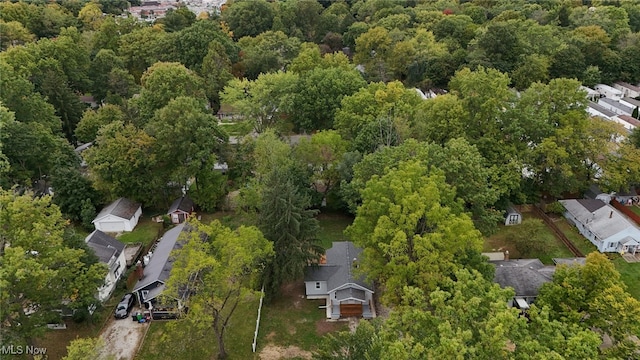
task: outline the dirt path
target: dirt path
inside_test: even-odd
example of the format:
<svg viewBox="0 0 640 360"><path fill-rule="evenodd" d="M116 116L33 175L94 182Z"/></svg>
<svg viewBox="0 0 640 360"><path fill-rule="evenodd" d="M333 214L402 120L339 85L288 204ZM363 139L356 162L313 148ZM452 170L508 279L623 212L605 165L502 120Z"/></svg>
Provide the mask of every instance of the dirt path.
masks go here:
<svg viewBox="0 0 640 360"><path fill-rule="evenodd" d="M141 324L133 321L130 314L129 318L117 320L112 318L102 331L100 337L105 340L104 354L114 355L116 360L132 360L135 356L139 346L150 323L145 323ZM134 309L131 314L135 314L136 310Z"/></svg>

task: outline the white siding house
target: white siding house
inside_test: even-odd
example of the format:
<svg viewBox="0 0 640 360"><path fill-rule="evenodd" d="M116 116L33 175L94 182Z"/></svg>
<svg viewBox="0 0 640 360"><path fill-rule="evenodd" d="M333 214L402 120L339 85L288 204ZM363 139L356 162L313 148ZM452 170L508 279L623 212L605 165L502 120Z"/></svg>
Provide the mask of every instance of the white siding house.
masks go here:
<svg viewBox="0 0 640 360"><path fill-rule="evenodd" d="M615 100L620 100L622 96L622 91L619 90L607 85L603 84L598 84L593 88L597 91L603 96L610 99Z"/></svg>
<svg viewBox="0 0 640 360"><path fill-rule="evenodd" d="M305 276L305 287L307 299L326 299L326 318L336 319L355 316L355 317L372 318L376 316L373 304L373 291L370 285L366 284L362 276L356 276L355 271L362 249L357 248L350 242L334 242L332 246L326 253L326 263L315 267L310 267Z"/></svg>
<svg viewBox="0 0 640 360"><path fill-rule="evenodd" d="M569 200L560 200L566 210L565 217L577 227L578 231L597 247L600 252L625 252L634 253L640 249L640 229L636 225L632 223L616 209L600 200L594 199L571 199Z"/></svg>
<svg viewBox="0 0 640 360"><path fill-rule="evenodd" d="M89 235L85 239L87 246L92 249L101 262L107 265L108 269L103 285L98 290L97 299L102 302L106 301L112 294L118 281L126 270L126 261L124 249L125 245L116 239L99 230L95 230Z"/></svg>
<svg viewBox="0 0 640 360"><path fill-rule="evenodd" d="M92 222L97 230L113 233L133 231L133 230L137 224L142 213L141 205L125 198L119 198L101 211Z"/></svg>
<svg viewBox="0 0 640 360"><path fill-rule="evenodd" d="M627 82L617 82L612 86L616 89L622 92L622 96L624 97L628 97L635 98L640 96L640 87L626 83Z"/></svg>

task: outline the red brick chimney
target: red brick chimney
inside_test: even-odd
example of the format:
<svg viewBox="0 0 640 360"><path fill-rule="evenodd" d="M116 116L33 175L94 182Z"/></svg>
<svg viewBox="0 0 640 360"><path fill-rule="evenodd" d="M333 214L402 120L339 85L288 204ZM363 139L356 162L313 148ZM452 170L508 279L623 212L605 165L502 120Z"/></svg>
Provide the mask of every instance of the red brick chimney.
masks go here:
<svg viewBox="0 0 640 360"><path fill-rule="evenodd" d="M136 264L136 274L138 275L138 279L141 280L144 276L144 269L141 261L138 261Z"/></svg>

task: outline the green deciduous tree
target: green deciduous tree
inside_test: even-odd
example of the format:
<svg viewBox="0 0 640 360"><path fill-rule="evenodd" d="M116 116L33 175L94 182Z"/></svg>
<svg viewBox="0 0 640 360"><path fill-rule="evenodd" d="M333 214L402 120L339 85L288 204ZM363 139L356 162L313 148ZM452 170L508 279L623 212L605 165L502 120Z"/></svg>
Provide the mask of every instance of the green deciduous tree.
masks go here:
<svg viewBox="0 0 640 360"><path fill-rule="evenodd" d="M0 317L4 325L1 330L3 340L19 344L23 344L41 334L47 329L44 325L57 317L53 310L60 308L63 301L69 301L68 306L75 308L85 307L97 300L93 297L104 280L106 269L103 264L85 265L81 260L84 254L83 250L66 247L63 243L63 232L65 223L57 206L51 204L50 197L35 198L29 193L20 196L10 191L1 191L0 196L0 220L3 225L0 231L0 282L3 290L0 294Z"/></svg>
<svg viewBox="0 0 640 360"><path fill-rule="evenodd" d="M337 67L331 67L324 69L318 68L308 71L301 75L297 84L296 93L294 100L294 121L299 128L308 131L327 129L332 128L335 113L340 106L340 102L345 96L349 96L365 86L367 84L362 77L356 70Z"/></svg>
<svg viewBox="0 0 640 360"><path fill-rule="evenodd" d="M101 107L97 110L93 110L89 109L85 111L82 118L75 129L75 135L78 141L83 143L87 143L95 140L100 129L102 127L115 121L125 122L125 115L119 107L115 105L108 104Z"/></svg>
<svg viewBox="0 0 640 360"><path fill-rule="evenodd" d="M455 193L445 182L441 174L429 174L420 162L402 162L395 168L391 168L383 175L373 177L362 192L362 204L358 209L354 223L345 232L358 245L364 248L363 270L369 278L378 280L385 288L383 299L388 303L397 304L400 300L399 296L405 286L415 286L428 291L435 290L438 284L453 273L468 250L477 252L481 250L482 239L479 231L475 229L470 218L462 212L461 204L455 201Z"/></svg>
<svg viewBox="0 0 640 360"><path fill-rule="evenodd" d="M639 302L626 292L626 288L612 262L605 255L595 252L588 255L585 266L574 265L558 267L555 272L553 282L543 285L536 303L541 307L545 306L549 307L549 318L576 324L585 329L595 328L611 337L613 341L613 348L604 350L605 355L608 353L623 357L633 357L640 347L630 341L629 337L640 332L639 310Z"/></svg>
<svg viewBox="0 0 640 360"><path fill-rule="evenodd" d="M232 79L225 88L221 96L222 102L226 103L232 106L243 116L254 124L254 130L259 133L264 131L268 128L274 127L283 121L285 117L293 111L295 92L299 80L298 75L292 73L278 72L277 73L261 74L257 79L252 81L248 80Z"/></svg>
<svg viewBox="0 0 640 360"><path fill-rule="evenodd" d="M146 71L141 79L142 88L139 96L134 102L139 110L139 118L137 122L137 126L144 126L154 115L155 111L164 107L173 99L180 96L186 96L204 100L206 97L203 88L203 81L198 75L179 63L175 63L157 62Z"/></svg>
<svg viewBox="0 0 640 360"><path fill-rule="evenodd" d="M238 44L242 51L241 58L241 64L244 71L244 76L249 79L256 79L261 73L265 73L282 70L297 56L300 45L300 39L293 37L289 37L281 31L268 31L254 37L244 37L239 40Z"/></svg>
<svg viewBox="0 0 640 360"><path fill-rule="evenodd" d="M114 360L114 355L105 356L102 350L103 350L105 346L104 339L97 337L95 338L79 338L72 341L67 347L67 355L61 359L64 360Z"/></svg>
<svg viewBox="0 0 640 360"><path fill-rule="evenodd" d="M162 204L158 197L164 200L163 190L166 185L166 179L159 182L153 177L157 173L156 164L156 157L153 151L155 139L143 131L130 124L125 125L121 122L113 122L100 130L93 146L86 151L83 155L89 167L91 176L96 189L105 193L110 200L123 196L148 204Z"/></svg>
<svg viewBox="0 0 640 360"><path fill-rule="evenodd" d="M227 358L227 349L225 345L226 331L233 325L230 321L238 304L257 288L257 282L262 271L274 253L272 245L257 228L241 226L236 231L223 226L217 220L207 226L196 222L191 223L192 230L181 235L186 244L174 253L175 259L172 271L167 283L166 296L179 298L184 289L188 289L189 296L185 303L189 307L189 311L181 321L169 326L167 330L169 334L176 332L186 333L195 337L203 331L213 330L217 343L218 359Z"/></svg>
<svg viewBox="0 0 640 360"><path fill-rule="evenodd" d="M87 199L95 206L99 201L99 197L92 185L89 179L84 176L77 168L56 168L52 175L52 184L54 191L53 202L58 205L65 216L74 221L78 221L82 220L83 201Z"/></svg>
<svg viewBox="0 0 640 360"><path fill-rule="evenodd" d="M237 1L228 6L222 14L222 18L228 25L235 39L239 39L246 36L256 36L269 30L271 30L275 11L271 5L267 1L261 0L255 1Z"/></svg>
<svg viewBox="0 0 640 360"><path fill-rule="evenodd" d="M170 181L188 188L191 178L195 180L194 186L200 186L199 173L209 174L223 145L229 137L217 124L217 119L206 110L204 102L193 98L180 96L170 101L166 106L159 110L145 128L146 132L155 138L153 151L159 168L154 173L165 181Z"/></svg>
<svg viewBox="0 0 640 360"><path fill-rule="evenodd" d="M2 38L0 40L0 50L5 50L11 46L15 46L24 44L30 42L34 40L35 36L28 31L20 22L16 21L11 21L7 22L0 20L0 33L3 34Z"/></svg>

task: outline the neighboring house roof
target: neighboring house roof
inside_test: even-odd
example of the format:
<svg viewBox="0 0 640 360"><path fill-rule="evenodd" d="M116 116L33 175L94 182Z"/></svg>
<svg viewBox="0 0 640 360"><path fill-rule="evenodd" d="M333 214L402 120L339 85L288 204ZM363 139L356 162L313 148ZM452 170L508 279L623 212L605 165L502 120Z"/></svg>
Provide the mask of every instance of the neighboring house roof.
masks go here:
<svg viewBox="0 0 640 360"><path fill-rule="evenodd" d="M632 117L633 116L626 115L622 114L624 115L618 115L618 118L636 127L640 127L640 121Z"/></svg>
<svg viewBox="0 0 640 360"><path fill-rule="evenodd" d="M190 198L186 196L182 196L174 201L170 207L167 214L170 214L178 210L189 213L193 210L194 204L194 203Z"/></svg>
<svg viewBox="0 0 640 360"><path fill-rule="evenodd" d="M607 98L601 98L598 103L604 103L616 108L625 113L632 114L633 112L633 108L627 106L615 100Z"/></svg>
<svg viewBox="0 0 640 360"><path fill-rule="evenodd" d="M640 100L638 100L634 98L628 97L623 97L622 100L637 107L640 107Z"/></svg>
<svg viewBox="0 0 640 360"><path fill-rule="evenodd" d="M640 92L640 87L636 86L630 84L625 82L619 82L621 81L614 83L622 87L638 92Z"/></svg>
<svg viewBox="0 0 640 360"><path fill-rule="evenodd" d="M589 189L585 191L584 196L589 199L596 199L598 195L599 195L603 194L598 185L594 184L592 184L589 188Z"/></svg>
<svg viewBox="0 0 640 360"><path fill-rule="evenodd" d="M326 251L326 264L311 268L306 272L305 281L326 281L328 292L334 291L344 285L349 283L358 285L363 288L372 291L370 286L364 280L364 276L354 274L353 263L357 261L363 249L358 248L351 242L333 242L332 247ZM361 293L351 293L355 299ZM343 291L348 289L342 289L337 292ZM341 295L346 296L344 291Z"/></svg>
<svg viewBox="0 0 640 360"><path fill-rule="evenodd" d="M157 244L155 249L148 264L144 269L144 277L134 286L134 291L137 291L157 281L164 282L168 279L173 265L173 260L170 255L173 250L182 248L183 243L178 241L179 236L185 227L186 223L182 223L166 232Z"/></svg>
<svg viewBox="0 0 640 360"><path fill-rule="evenodd" d="M119 198L110 204L101 211L92 222L95 222L109 215L111 215L125 219L131 219L135 214L141 205L130 200L125 198Z"/></svg>
<svg viewBox="0 0 640 360"><path fill-rule="evenodd" d="M585 265L586 263L586 258L584 257L576 257L574 258L554 258L552 259L555 265L568 265L570 266L573 265Z"/></svg>
<svg viewBox="0 0 640 360"><path fill-rule="evenodd" d="M509 204L506 209L507 216L509 214L520 214L520 213L513 205Z"/></svg>
<svg viewBox="0 0 640 360"><path fill-rule="evenodd" d="M518 259L516 260L494 261L490 262L496 267L494 281L504 288L509 287L514 288L516 296L537 296L540 288L543 284L551 281L555 268L554 266L546 266L538 259Z"/></svg>
<svg viewBox="0 0 640 360"><path fill-rule="evenodd" d="M630 187L628 190L620 191L614 194L617 196L622 196L627 197L632 196L636 196L638 195L637 190L635 187Z"/></svg>
<svg viewBox="0 0 640 360"><path fill-rule="evenodd" d="M123 243L99 230L95 230L84 239L86 243L95 253L101 262L109 264L110 260L114 257L118 257L124 250L125 246Z"/></svg>
<svg viewBox="0 0 640 360"><path fill-rule="evenodd" d="M569 200L559 200L570 214L578 221L586 226L600 239L606 239L630 227L636 227L614 208L600 200L587 199Z"/></svg>
<svg viewBox="0 0 640 360"><path fill-rule="evenodd" d="M594 102L590 101L589 100L588 107L606 116L611 117L615 116L617 115L613 112Z"/></svg>
<svg viewBox="0 0 640 360"><path fill-rule="evenodd" d="M81 145L75 148L74 150L76 153L80 153L84 151L85 150L89 149L93 144L93 142L88 142L88 143Z"/></svg>

